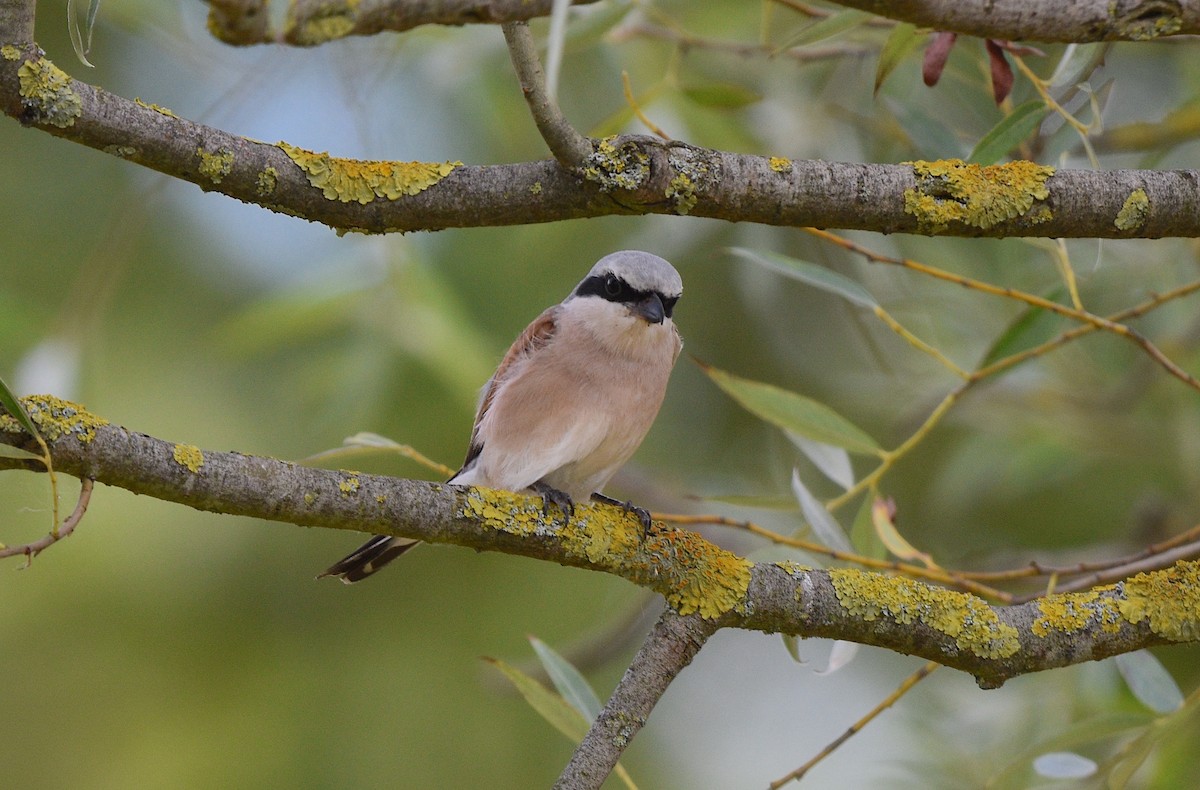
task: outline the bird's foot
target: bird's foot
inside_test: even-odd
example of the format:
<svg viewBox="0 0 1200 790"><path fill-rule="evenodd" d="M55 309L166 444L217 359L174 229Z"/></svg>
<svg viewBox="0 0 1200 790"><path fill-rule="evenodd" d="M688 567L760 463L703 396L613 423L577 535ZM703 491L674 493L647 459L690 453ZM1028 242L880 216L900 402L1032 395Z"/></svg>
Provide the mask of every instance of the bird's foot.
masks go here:
<svg viewBox="0 0 1200 790"><path fill-rule="evenodd" d="M637 517L642 526L642 534L643 538L647 535L651 528L652 521L649 512L645 509L635 505L628 501L620 501L597 492L592 494L591 500L602 503L617 506Z"/></svg>
<svg viewBox="0 0 1200 790"><path fill-rule="evenodd" d="M549 509L552 504L558 506L568 521L573 517L574 503L570 496L564 492L549 485L539 480L529 487L544 498L543 512L546 517L550 517Z"/></svg>

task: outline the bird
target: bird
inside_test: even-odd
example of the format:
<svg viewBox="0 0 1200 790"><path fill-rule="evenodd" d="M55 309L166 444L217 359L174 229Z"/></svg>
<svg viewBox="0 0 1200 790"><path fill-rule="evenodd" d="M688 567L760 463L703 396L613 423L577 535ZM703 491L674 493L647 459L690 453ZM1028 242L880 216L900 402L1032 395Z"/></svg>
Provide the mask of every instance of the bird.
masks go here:
<svg viewBox="0 0 1200 790"><path fill-rule="evenodd" d="M603 495L601 490L639 447L659 412L672 370L683 346L672 316L683 289L681 276L669 262L649 252L626 250L603 256L562 302L545 310L518 336L483 389L463 466L447 483L541 494L547 515L554 504L570 519L576 502L591 500L617 505L636 515L646 531L651 527L647 510ZM410 539L379 534L317 576L334 576L349 585L366 578L420 543Z"/></svg>

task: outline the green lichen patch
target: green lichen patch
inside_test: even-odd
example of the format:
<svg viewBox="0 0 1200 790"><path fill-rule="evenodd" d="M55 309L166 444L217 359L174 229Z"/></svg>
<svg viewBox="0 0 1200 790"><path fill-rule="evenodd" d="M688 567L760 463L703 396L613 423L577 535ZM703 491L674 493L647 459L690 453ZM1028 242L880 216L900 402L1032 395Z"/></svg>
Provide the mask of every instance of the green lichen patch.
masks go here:
<svg viewBox="0 0 1200 790"><path fill-rule="evenodd" d="M921 230L928 233L939 233L955 222L985 230L1005 221L1022 218L1028 223L1035 224L1049 220L1052 216L1048 207L1042 202L1050 195L1046 182L1055 173L1054 168L1022 160L998 165L983 166L955 159L930 162L921 161L904 163L913 166L916 185L904 192L905 212L916 217Z"/></svg>
<svg viewBox="0 0 1200 790"><path fill-rule="evenodd" d="M220 184L225 176L229 175L232 170L234 159L234 153L228 149L223 147L214 153L207 152L201 148L196 148L196 153L200 160L199 172L215 184Z"/></svg>
<svg viewBox="0 0 1200 790"><path fill-rule="evenodd" d="M69 128L82 114L82 104L79 96L75 91L70 77L46 58L26 60L18 70L19 93L25 100L24 104L26 108L35 112L39 122L62 128Z"/></svg>
<svg viewBox="0 0 1200 790"><path fill-rule="evenodd" d="M790 173L793 169L792 161L787 158L774 156L769 158L769 167L775 172L783 174Z"/></svg>
<svg viewBox="0 0 1200 790"><path fill-rule="evenodd" d="M115 156L125 159L135 156L139 151L136 147L124 145L112 144L104 147L104 152L109 154Z"/></svg>
<svg viewBox="0 0 1200 790"><path fill-rule="evenodd" d="M1032 633L1043 638L1055 632L1069 634L1081 631L1095 624L1104 632L1114 633L1119 630L1122 619L1113 599L1108 594L1113 587L1100 587L1085 592L1053 595L1037 600L1038 615L1031 625Z"/></svg>
<svg viewBox="0 0 1200 790"><path fill-rule="evenodd" d="M1177 33L1182 27L1183 23L1180 6L1178 2L1160 0L1159 2L1137 3L1131 5L1132 10L1125 15L1114 20L1113 25L1117 32L1134 41L1145 41ZM1117 3L1110 3L1110 9L1116 11Z"/></svg>
<svg viewBox="0 0 1200 790"><path fill-rule="evenodd" d="M691 531L674 529L652 533L646 540L643 548L649 559L649 571L665 594L668 604L682 615L697 613L707 619L714 619L742 604L748 591L753 563L716 546Z"/></svg>
<svg viewBox="0 0 1200 790"><path fill-rule="evenodd" d="M88 443L95 437L97 428L108 424L107 420L90 413L83 406L48 395L34 395L21 398L21 403L42 436L48 442L53 442L65 435L73 435L82 443ZM18 432L22 430L17 420L9 415L0 415L0 430L7 432Z"/></svg>
<svg viewBox="0 0 1200 790"><path fill-rule="evenodd" d="M982 658L1003 658L1015 654L1020 648L1017 629L1000 621L993 609L980 599L965 593L937 588L914 580L853 569L836 569L828 572L839 602L848 613L865 621L873 621L885 616L898 624L905 625L919 622L954 639L959 648Z"/></svg>
<svg viewBox="0 0 1200 790"><path fill-rule="evenodd" d="M467 491L462 500L462 508L459 515L479 522L483 527L517 535L531 535L544 525L544 517L541 505L537 499L529 496L501 490L473 487Z"/></svg>
<svg viewBox="0 0 1200 790"><path fill-rule="evenodd" d="M618 147L614 143L617 137L607 137L598 141L593 152L587 159L582 171L584 178L599 185L602 191L607 192L615 190L635 190L648 179L650 174L649 157L632 142L627 142Z"/></svg>
<svg viewBox="0 0 1200 790"><path fill-rule="evenodd" d="M280 141L278 146L304 171L311 185L321 190L325 198L342 202L357 202L364 205L378 198L395 200L403 196L413 196L436 184L462 163L458 162L432 163L355 160L332 157L327 153L315 153Z"/></svg>
<svg viewBox="0 0 1200 790"><path fill-rule="evenodd" d="M675 174L670 181L665 191L665 196L672 204L677 214L686 216L694 208L702 191L718 179L719 159L709 156L697 149L687 147L676 149L668 158L668 162Z"/></svg>
<svg viewBox="0 0 1200 790"><path fill-rule="evenodd" d="M21 58L21 52L19 48L11 44L0 46L0 57L9 61L15 61Z"/></svg>
<svg viewBox="0 0 1200 790"><path fill-rule="evenodd" d="M301 46L314 46L345 37L353 31L356 24L358 0L327 0L322 7L314 9L310 6L304 9L303 19L296 19L297 4L291 4L285 30L285 36L288 41Z"/></svg>
<svg viewBox="0 0 1200 790"><path fill-rule="evenodd" d="M1116 604L1128 622L1135 624L1147 621L1152 632L1173 641L1194 641L1200 638L1200 562L1183 561L1170 568L1137 575L1116 586L1123 595Z"/></svg>
<svg viewBox="0 0 1200 790"><path fill-rule="evenodd" d="M186 468L193 474L198 473L204 462L203 454L200 448L193 445L175 444L173 448L173 458L176 463Z"/></svg>
<svg viewBox="0 0 1200 790"><path fill-rule="evenodd" d="M1132 191L1125 200L1114 221L1114 225L1120 230L1130 232L1135 231L1143 226L1150 212L1150 202L1144 189L1139 188Z"/></svg>
<svg viewBox="0 0 1200 790"><path fill-rule="evenodd" d="M256 184L256 194L260 197L267 197L274 193L275 189L277 188L278 172L274 167L268 166L258 173Z"/></svg>

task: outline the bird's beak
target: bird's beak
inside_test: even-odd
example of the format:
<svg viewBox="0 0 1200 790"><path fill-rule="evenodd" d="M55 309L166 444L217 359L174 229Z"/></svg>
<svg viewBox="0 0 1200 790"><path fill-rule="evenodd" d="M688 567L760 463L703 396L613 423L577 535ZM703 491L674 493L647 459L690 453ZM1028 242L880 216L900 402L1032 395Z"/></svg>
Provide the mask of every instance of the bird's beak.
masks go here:
<svg viewBox="0 0 1200 790"><path fill-rule="evenodd" d="M633 305L631 309L634 314L639 316L651 324L661 324L665 316L665 309L660 297L656 293L652 293Z"/></svg>

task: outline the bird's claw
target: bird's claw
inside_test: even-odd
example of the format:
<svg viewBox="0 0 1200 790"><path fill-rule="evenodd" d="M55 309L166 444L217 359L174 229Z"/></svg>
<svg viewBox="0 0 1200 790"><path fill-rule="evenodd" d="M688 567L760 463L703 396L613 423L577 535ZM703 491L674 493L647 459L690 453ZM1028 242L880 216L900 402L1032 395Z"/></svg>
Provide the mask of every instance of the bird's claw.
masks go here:
<svg viewBox="0 0 1200 790"><path fill-rule="evenodd" d="M643 539L649 532L652 525L652 520L649 511L636 505L629 501L623 501L615 499L599 493L593 493L592 499L598 502L613 505L621 508L628 513L630 513L637 517L642 527L642 533Z"/></svg>
<svg viewBox="0 0 1200 790"><path fill-rule="evenodd" d="M543 508L543 513L548 519L550 516L550 505L557 505L568 521L573 517L574 503L568 494L545 483L538 481L530 488L542 496L544 501Z"/></svg>

